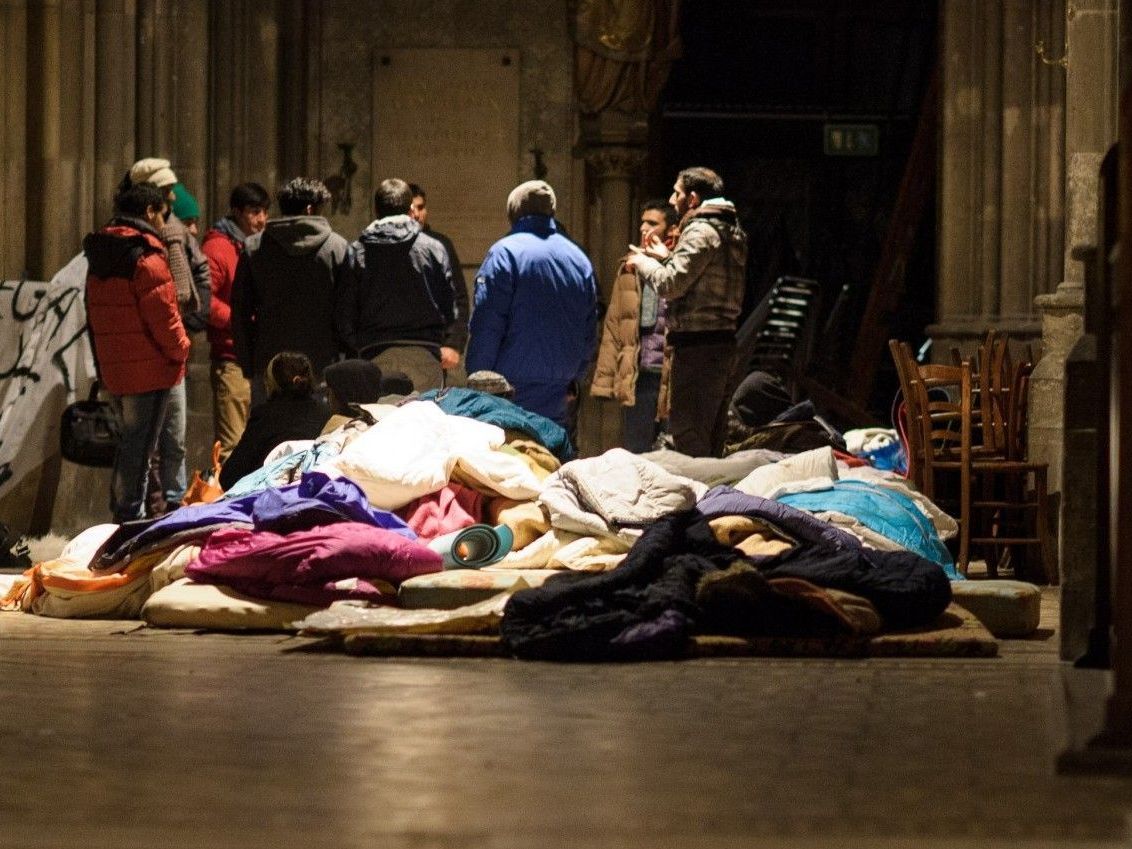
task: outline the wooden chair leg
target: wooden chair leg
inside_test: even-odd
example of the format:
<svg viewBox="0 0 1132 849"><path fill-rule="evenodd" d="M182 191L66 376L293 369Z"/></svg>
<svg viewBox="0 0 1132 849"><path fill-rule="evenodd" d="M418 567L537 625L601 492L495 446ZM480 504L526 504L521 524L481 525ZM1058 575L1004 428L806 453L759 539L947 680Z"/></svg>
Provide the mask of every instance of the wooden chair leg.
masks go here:
<svg viewBox="0 0 1132 849"><path fill-rule="evenodd" d="M972 483L969 465L961 468L959 486L960 513L959 526L959 552L957 568L966 577L969 568L970 550L970 541L972 533L971 487Z"/></svg>

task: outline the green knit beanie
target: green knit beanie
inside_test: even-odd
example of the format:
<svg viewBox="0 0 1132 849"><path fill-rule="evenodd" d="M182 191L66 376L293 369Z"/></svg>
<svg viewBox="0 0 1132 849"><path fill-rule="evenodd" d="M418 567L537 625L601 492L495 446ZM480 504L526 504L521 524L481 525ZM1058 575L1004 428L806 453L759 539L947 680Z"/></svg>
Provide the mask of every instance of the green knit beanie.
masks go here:
<svg viewBox="0 0 1132 849"><path fill-rule="evenodd" d="M172 209L177 218L183 221L188 221L200 218L200 209L197 200L181 183L176 183L173 188L174 198Z"/></svg>

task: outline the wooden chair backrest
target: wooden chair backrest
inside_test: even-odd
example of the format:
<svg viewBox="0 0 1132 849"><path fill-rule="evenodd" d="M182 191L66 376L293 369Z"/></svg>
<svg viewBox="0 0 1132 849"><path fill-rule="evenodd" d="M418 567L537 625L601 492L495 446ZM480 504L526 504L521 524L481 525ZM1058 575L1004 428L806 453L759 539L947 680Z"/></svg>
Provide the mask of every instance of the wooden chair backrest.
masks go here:
<svg viewBox="0 0 1132 849"><path fill-rule="evenodd" d="M976 430L973 434L973 450L982 454L1007 458L1010 448L1010 416L1013 370L1009 350L1009 339L1005 336L999 336L992 327L988 332L977 353L972 379L978 410Z"/></svg>
<svg viewBox="0 0 1132 849"><path fill-rule="evenodd" d="M920 490L930 497L934 491L935 466L941 462L960 463L964 468L970 464L972 435L972 388L970 363L965 361L958 365L922 365L917 363L908 344L892 339L890 345L903 392L906 428L905 436L909 462L909 476Z"/></svg>
<svg viewBox="0 0 1132 849"><path fill-rule="evenodd" d="M1032 361L1026 361L1016 365L1013 370L1011 385L1008 434L1009 432L1008 459L1026 461L1028 443L1027 439L1028 419L1028 400L1030 377L1034 367Z"/></svg>

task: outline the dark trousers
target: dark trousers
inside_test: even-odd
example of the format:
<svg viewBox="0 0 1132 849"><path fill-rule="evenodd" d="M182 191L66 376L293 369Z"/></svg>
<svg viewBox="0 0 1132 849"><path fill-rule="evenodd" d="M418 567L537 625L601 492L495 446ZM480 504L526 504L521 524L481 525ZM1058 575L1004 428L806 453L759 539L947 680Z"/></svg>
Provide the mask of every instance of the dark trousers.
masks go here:
<svg viewBox="0 0 1132 849"><path fill-rule="evenodd" d="M643 453L653 450L659 427L656 417L661 375L659 371L651 371L643 368L639 371L635 391L635 405L622 408L622 444L625 449L634 453Z"/></svg>
<svg viewBox="0 0 1132 849"><path fill-rule="evenodd" d="M726 430L727 396L736 348L734 339L720 340L720 334L705 335L703 342L697 341L692 333L687 335L692 338L673 343L670 389L669 429L677 451L690 456L721 456Z"/></svg>

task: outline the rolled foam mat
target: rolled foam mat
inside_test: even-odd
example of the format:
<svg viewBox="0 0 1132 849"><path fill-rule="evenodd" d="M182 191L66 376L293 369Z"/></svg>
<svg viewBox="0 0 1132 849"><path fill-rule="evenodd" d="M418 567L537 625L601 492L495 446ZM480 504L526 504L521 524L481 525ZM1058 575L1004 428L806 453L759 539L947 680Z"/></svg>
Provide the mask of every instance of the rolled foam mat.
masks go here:
<svg viewBox="0 0 1132 849"><path fill-rule="evenodd" d="M514 539L511 529L505 525L492 526L485 524L476 524L437 538L428 544L429 548L443 556L445 569L478 569L501 560L512 548Z"/></svg>

